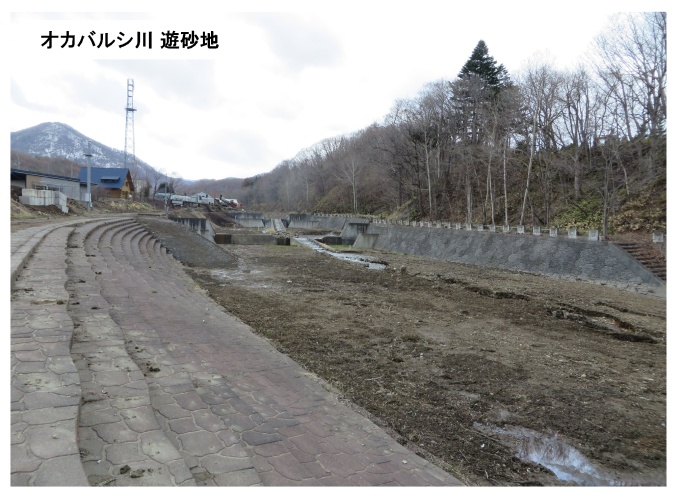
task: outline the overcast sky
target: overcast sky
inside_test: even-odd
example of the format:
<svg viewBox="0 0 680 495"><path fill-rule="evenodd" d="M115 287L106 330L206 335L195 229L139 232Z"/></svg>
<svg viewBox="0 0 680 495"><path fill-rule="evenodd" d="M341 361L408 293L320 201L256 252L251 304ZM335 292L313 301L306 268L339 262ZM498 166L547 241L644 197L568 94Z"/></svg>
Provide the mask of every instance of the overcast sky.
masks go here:
<svg viewBox="0 0 680 495"><path fill-rule="evenodd" d="M55 2L10 2L10 72L9 131L17 131L45 122L61 122L110 147L124 149L127 78L134 78L135 148L137 157L153 166L186 179L246 177L269 171L282 161L322 139L355 131L382 120L397 99L414 97L425 83L441 79L453 80L480 39L486 42L491 55L513 74L538 53L548 56L558 68L569 68L581 62L594 37L606 27L608 18L617 11L668 10L668 2L599 2L574 0L558 11L547 2L453 1L419 0L415 2L336 1L333 8L318 6L329 2L194 2L163 3L164 11L143 8L148 2L58 2L60 12L55 12ZM219 48L161 49L161 33L169 30L201 33L215 32ZM59 36L67 32L86 39L79 48L61 49L62 39L55 40L52 50L40 46L49 30ZM135 40L126 47L92 48L88 34L98 41L101 34ZM152 49L134 48L138 31L152 33ZM232 6L211 12L206 7L224 3ZM105 4L104 11L91 12L94 5Z"/></svg>

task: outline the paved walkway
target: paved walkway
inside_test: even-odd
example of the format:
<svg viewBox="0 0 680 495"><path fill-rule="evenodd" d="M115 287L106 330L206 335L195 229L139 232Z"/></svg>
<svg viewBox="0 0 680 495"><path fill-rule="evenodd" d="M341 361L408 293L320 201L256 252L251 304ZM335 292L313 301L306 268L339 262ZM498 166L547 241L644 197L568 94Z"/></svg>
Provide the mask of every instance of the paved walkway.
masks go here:
<svg viewBox="0 0 680 495"><path fill-rule="evenodd" d="M367 419L340 402L324 382L311 375L214 302L184 273L182 268L149 232L131 219L104 220L14 233L12 241L12 270L16 279L12 294L12 485L183 486L462 486L458 480L403 447Z"/></svg>

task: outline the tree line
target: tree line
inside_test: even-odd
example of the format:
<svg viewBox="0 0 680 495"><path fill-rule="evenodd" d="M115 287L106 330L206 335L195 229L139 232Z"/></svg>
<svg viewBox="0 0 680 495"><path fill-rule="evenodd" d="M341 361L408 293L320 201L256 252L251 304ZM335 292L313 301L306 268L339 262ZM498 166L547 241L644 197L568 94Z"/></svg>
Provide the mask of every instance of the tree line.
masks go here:
<svg viewBox="0 0 680 495"><path fill-rule="evenodd" d="M313 212L350 212L358 214L395 215L412 220L426 219L497 225L510 224L555 226L575 223L579 211L588 213L606 237L611 214L628 199L651 189L666 192L666 13L621 14L607 31L596 37L586 60L575 69L559 70L541 56L528 61L518 74L512 75L490 55L485 41L480 41L454 81L441 80L427 83L415 98L398 100L383 121L353 133L322 140L279 164L273 171L243 180L244 203L266 209Z"/></svg>

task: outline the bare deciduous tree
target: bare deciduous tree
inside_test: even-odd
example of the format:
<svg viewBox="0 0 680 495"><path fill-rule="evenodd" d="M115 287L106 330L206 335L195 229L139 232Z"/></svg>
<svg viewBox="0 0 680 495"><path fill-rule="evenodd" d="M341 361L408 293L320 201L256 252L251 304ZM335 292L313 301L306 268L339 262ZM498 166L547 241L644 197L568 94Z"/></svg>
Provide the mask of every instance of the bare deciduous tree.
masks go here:
<svg viewBox="0 0 680 495"><path fill-rule="evenodd" d="M525 67L520 79L520 86L531 121L531 125L527 128L526 141L529 146L529 154L526 185L524 191L520 219L520 224L524 223L525 214L535 159L539 150L553 150L557 149L555 124L559 114L558 104L559 100L560 74L545 61L539 58L532 61ZM546 215L545 223L549 222L549 184L543 184ZM549 174L544 174L545 180L549 180ZM548 162L544 161L545 167L549 166Z"/></svg>
<svg viewBox="0 0 680 495"><path fill-rule="evenodd" d="M593 105L592 96L595 91L589 74L584 67L580 67L575 72L566 74L563 79L563 86L561 94L562 104L562 127L565 131L565 138L561 140L561 148L567 150L572 160L573 174L573 188L576 199L580 197L582 191L581 179L584 162L590 164L590 147L596 137L594 133L593 116Z"/></svg>
<svg viewBox="0 0 680 495"><path fill-rule="evenodd" d="M665 135L667 106L666 99L667 57L667 29L665 12L647 12L648 13L620 14L611 24L610 30L596 38L597 56L593 64L603 90L615 98L624 124L625 137L631 142L640 137L650 136L659 137ZM657 172L654 162L650 158L648 165L650 174ZM642 158L642 148L638 147L640 158Z"/></svg>

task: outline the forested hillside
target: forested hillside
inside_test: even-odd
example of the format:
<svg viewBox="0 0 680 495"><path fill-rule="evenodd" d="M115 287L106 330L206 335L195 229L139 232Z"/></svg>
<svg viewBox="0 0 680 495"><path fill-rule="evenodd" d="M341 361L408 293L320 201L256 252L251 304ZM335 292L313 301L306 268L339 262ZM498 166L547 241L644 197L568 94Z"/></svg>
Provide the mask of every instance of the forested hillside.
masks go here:
<svg viewBox="0 0 680 495"><path fill-rule="evenodd" d="M438 80L425 85L415 99L398 100L383 121L351 134L325 139L279 164L272 172L243 180L243 201L251 207L286 211L349 212L412 219L448 220L461 223L510 224L595 228L606 234L614 230L665 229L666 171L666 13L623 14L616 25L593 41L590 56L578 67L567 71L555 69L550 62L536 57L514 76L492 57L484 41L479 42L454 81Z"/></svg>

